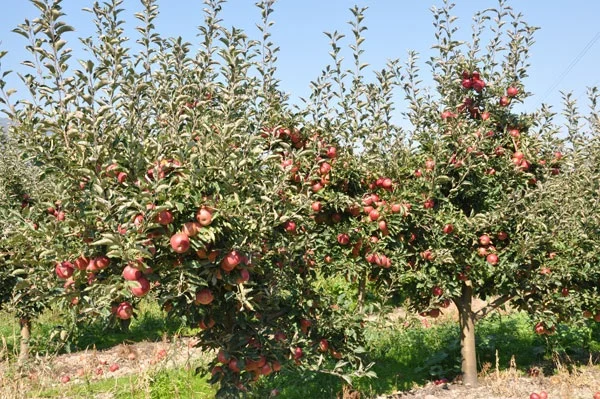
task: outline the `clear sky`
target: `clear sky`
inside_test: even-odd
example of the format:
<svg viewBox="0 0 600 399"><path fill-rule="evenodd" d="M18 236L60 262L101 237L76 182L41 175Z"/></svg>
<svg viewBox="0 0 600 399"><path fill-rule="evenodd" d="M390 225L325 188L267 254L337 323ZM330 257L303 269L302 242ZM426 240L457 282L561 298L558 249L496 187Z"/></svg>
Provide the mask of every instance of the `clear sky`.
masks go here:
<svg viewBox="0 0 600 399"><path fill-rule="evenodd" d="M441 6L440 0L280 0L275 4L273 39L281 48L278 65L278 77L282 82L282 88L295 99L309 93L308 85L329 61L329 43L323 32L336 30L350 34L348 22L351 18L350 8L355 4L368 7L365 22L368 27L365 45L365 60L374 68L381 68L389 58L399 58L405 62L408 49L413 49L422 53L425 59L434 40L430 6ZM536 94L526 102L527 107L536 108L542 100L556 107L560 106L559 90L570 90L583 101L586 86L600 85L600 25L597 20L600 13L600 0L513 0L508 3L517 11L522 12L529 24L543 28L536 33L536 43L532 49L530 76L526 82L527 90ZM26 0L0 0L0 49L9 51L3 62L3 69L20 70L19 61L24 58L24 38L10 31L25 18L36 17L35 8ZM202 2L198 0L158 0L161 12L156 26L164 37L181 35L187 42L196 43L196 27L202 23ZM245 28L251 37L259 37L255 25L260 16L254 0L229 0L223 11L223 25ZM76 33L66 36L77 57L82 55L76 36L88 36L94 33L90 14L82 12L81 8L92 5L90 0L63 0L63 9L67 14L67 22L76 28ZM471 33L472 16L476 10L498 5L496 0L459 0L454 12L458 16L463 39ZM132 14L140 10L139 0L124 0L125 16L129 21L128 36L135 37L133 29L137 23Z"/></svg>

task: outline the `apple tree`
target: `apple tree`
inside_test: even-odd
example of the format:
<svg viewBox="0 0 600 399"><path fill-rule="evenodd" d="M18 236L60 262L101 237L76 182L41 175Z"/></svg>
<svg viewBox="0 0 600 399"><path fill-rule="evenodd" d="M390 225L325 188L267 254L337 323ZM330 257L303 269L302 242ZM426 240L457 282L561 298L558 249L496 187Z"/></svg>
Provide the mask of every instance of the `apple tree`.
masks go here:
<svg viewBox="0 0 600 399"><path fill-rule="evenodd" d="M398 165L391 174L394 179L405 181L417 198L412 198L410 216L411 230L399 231L403 236L410 235L411 239L390 258L396 264L394 284L409 297L409 307L434 318L452 302L458 307L460 325L463 383L473 386L477 384L477 360L475 350L475 325L478 320L510 301L516 306L530 311L540 317L549 291L554 291L577 266L568 262L560 262L560 270L553 270L555 246L563 241L552 234L546 220L535 216L553 209L552 199L538 194L543 187L560 173L565 160L558 148L561 143L555 132L547 130L542 113L518 113L515 108L529 96L524 85L528 65L527 61L535 30L521 16L503 1L495 8L475 14L473 33L469 40L459 41L452 3L444 2L441 8L433 8L436 43L433 47L435 54L429 60L434 86L431 91L425 90L421 80L416 53L410 53L404 78L404 88L408 105L407 118L410 123L411 173L407 174L406 165ZM555 330L554 319L541 318L537 332L549 333ZM476 297L488 302L483 308L474 309L472 300Z"/></svg>
<svg viewBox="0 0 600 399"><path fill-rule="evenodd" d="M48 282L49 273L36 274L34 266L36 260L32 253L38 250L43 236L38 230L46 221L44 217L43 202L50 190L49 184L42 181L43 170L34 164L25 152L21 151L13 134L13 127L9 122L0 133L0 150L2 154L0 163L0 306L18 318L21 329L21 341L19 355L20 364L27 359L29 352L29 340L31 329L31 322L49 303L48 299L55 290L54 284ZM0 103L5 104L10 91L2 85Z"/></svg>
<svg viewBox="0 0 600 399"><path fill-rule="evenodd" d="M42 179L51 189L39 202L35 217L43 221L33 234L21 223L16 233L31 243L31 249L14 257L14 262L31 264L35 276L41 276L56 288L48 297L71 312L76 322L102 319L126 325L134 314L138 299L153 291L169 316L183 319L191 326L200 327L199 345L217 352L211 366L212 382L220 384L219 397L235 396L246 390L249 384L286 366L322 370L342 376L361 368L359 321L335 305L334 298L318 288L311 258L295 220L306 205L295 200L297 195L310 189L310 182L290 175L287 158L306 166L315 159L318 139L289 108L274 76L276 51L270 40L272 1L260 2L262 40L251 40L239 28L224 29L218 16L224 1L206 1L205 22L200 28L200 50L193 56L190 45L181 38L163 39L154 28L159 9L153 0L142 0L135 52L128 48L120 0L94 5L89 10L97 31L95 37L80 39L90 57L73 63L66 39L73 28L65 23L60 1L34 1L41 16L20 25L15 31L29 40L30 59L22 63L32 69L20 75L29 95L6 110L15 124L13 131L28 158L43 170Z"/></svg>
<svg viewBox="0 0 600 399"><path fill-rule="evenodd" d="M309 219L310 249L316 256L316 267L324 277L344 276L356 297L350 298L344 293L352 308L359 313L372 307L364 308L364 304L376 305L378 301L365 301L370 296L389 295L392 260L387 253L392 246L396 252L403 244L390 233L407 227L410 193L405 192L402 180L393 179L387 174L392 162L402 162L411 155L406 151L400 156L405 133L393 122L394 107L393 102L394 91L401 84L399 60L391 60L380 70L369 72L363 60L364 24L365 8L353 7L348 47L344 46L345 35L337 31L327 34L331 47L331 62L311 84L312 93L305 103L304 117L313 130L320 133L321 145L310 176L311 190L298 200L305 203L304 217ZM347 56L354 61L348 65L344 60L347 51L351 53ZM392 160L392 154L398 157Z"/></svg>

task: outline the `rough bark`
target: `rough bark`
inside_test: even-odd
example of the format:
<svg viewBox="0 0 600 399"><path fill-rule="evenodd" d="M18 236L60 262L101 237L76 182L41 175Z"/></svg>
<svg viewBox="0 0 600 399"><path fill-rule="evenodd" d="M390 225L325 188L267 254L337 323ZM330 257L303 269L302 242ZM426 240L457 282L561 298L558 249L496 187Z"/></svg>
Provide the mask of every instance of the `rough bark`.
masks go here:
<svg viewBox="0 0 600 399"><path fill-rule="evenodd" d="M19 321L20 325L20 348L18 360L18 364L22 364L26 362L29 358L29 344L31 332L31 323L30 319L26 317L22 317Z"/></svg>
<svg viewBox="0 0 600 399"><path fill-rule="evenodd" d="M365 298L366 292L365 294L366 288L366 275L361 275L358 286L357 311L362 312L363 310Z"/></svg>
<svg viewBox="0 0 600 399"><path fill-rule="evenodd" d="M459 312L459 322L461 333L461 350L463 385L474 387L478 385L477 372L477 365L475 339L475 315L472 309L472 305L473 289L470 281L466 281L463 286L462 292L462 296L455 301Z"/></svg>

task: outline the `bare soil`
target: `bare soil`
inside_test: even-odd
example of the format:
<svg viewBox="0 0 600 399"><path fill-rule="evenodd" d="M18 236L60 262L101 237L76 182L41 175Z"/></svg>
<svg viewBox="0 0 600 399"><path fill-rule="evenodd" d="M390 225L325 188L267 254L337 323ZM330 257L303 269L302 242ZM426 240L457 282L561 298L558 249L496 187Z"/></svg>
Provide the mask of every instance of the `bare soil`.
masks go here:
<svg viewBox="0 0 600 399"><path fill-rule="evenodd" d="M0 399L21 397L27 390L62 385L61 379L68 376L71 384L124 376L145 375L156 368L194 368L207 363L211 355L196 347L196 341L192 338L174 337L158 342L125 343L110 349L99 351L92 349L71 354L32 358L28 367L19 372L15 370L14 364L0 363ZM594 393L600 392L600 365L590 365L569 370L560 367L555 375L545 377L540 369L530 377L512 368L502 372L491 367L480 372L480 385L476 387L465 387L458 381L437 384L431 383L425 386L416 386L410 391L378 396L375 399L528 399L531 393L545 391L550 399L593 399ZM438 319L422 318L421 322L433 324L456 319L458 313L452 304ZM397 309L387 317L389 323L394 324L409 316L403 309ZM349 390L342 393L337 397L345 399L365 399L367 396ZM482 307L485 303L478 301L474 308Z"/></svg>
<svg viewBox="0 0 600 399"><path fill-rule="evenodd" d="M209 358L208 354L196 346L194 338L181 338L175 337L161 342L148 342L124 343L109 349L100 351L92 349L74 353L55 356L38 356L31 358L25 366L19 369L15 364L8 361L0 364L0 399L23 397L27 390L42 390L46 387L60 386L65 383L72 384L126 376L141 375L153 369L194 368L206 363ZM18 395L14 390L22 390ZM68 377L68 383L62 380Z"/></svg>
<svg viewBox="0 0 600 399"><path fill-rule="evenodd" d="M380 399L528 399L533 392L539 393L543 391L547 393L549 399L593 399L595 393L600 391L600 366L587 366L571 372L564 371L552 376L522 377L518 372L511 370L505 372L495 373L482 377L479 386L474 388L466 387L459 383L451 383L436 385L432 383L412 390L408 392L400 392L390 395L377 397Z"/></svg>
<svg viewBox="0 0 600 399"><path fill-rule="evenodd" d="M35 386L60 386L62 377L69 376L70 383L104 379L145 373L155 367L173 368L178 367L195 367L207 361L209 356L200 349L195 347L195 341L191 338L174 338L160 342L144 342L119 345L113 348L101 351L91 350L70 354L65 354L50 358L40 358L32 359L32 365L22 379ZM565 369L552 376L543 376L541 370L539 375L532 377L524 376L514 368L504 371L487 370L482 372L479 386L474 388L463 386L460 381L438 384L431 383L422 387L417 387L407 392L401 392L375 397L379 399L527 399L532 392L547 391L549 399L593 399L594 393L600 391L600 366L589 365L569 372ZM7 396L6 389L14 389L15 385L3 381L0 391L0 397L7 398L15 394ZM348 391L339 396L345 399L354 399L367 398L355 392Z"/></svg>

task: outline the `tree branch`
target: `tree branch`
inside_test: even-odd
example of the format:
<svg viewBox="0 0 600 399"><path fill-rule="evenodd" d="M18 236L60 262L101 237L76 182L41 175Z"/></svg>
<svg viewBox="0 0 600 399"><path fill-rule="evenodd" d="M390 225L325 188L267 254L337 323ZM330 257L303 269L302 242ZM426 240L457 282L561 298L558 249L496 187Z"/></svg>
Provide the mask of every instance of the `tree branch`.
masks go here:
<svg viewBox="0 0 600 399"><path fill-rule="evenodd" d="M514 295L504 295L499 297L479 310L480 311L475 312L475 320L478 321L480 320L496 309L504 304L514 298Z"/></svg>

